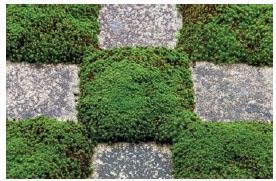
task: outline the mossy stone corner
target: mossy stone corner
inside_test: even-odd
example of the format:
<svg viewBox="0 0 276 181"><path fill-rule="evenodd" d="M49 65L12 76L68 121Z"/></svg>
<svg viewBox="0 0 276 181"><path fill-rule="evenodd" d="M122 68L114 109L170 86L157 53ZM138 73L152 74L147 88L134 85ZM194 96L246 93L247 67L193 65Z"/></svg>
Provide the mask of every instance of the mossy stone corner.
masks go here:
<svg viewBox="0 0 276 181"><path fill-rule="evenodd" d="M93 138L95 138L99 141L138 141L153 140L159 137L158 130L160 126L170 121L170 119L178 114L184 109L192 111L194 107L193 84L191 78L191 71L189 68L189 61L184 54L180 54L173 50L169 50L165 48L143 48L120 48L93 53L85 59L80 72L80 96L78 108L78 116L80 123L84 124Z"/></svg>

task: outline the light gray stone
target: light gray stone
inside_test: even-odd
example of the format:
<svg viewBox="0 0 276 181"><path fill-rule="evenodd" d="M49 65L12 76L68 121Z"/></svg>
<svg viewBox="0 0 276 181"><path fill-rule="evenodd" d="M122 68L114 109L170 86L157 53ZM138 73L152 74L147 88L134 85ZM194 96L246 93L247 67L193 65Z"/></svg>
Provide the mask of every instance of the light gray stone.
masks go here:
<svg viewBox="0 0 276 181"><path fill-rule="evenodd" d="M100 48L107 48L127 46L166 46L172 48L176 46L176 33L182 26L182 20L180 16L178 16L176 7L175 5L147 4L141 5L130 4L126 5L121 4L117 5L102 5L102 9L100 11L100 15L99 17L101 30L99 35L100 43Z"/></svg>
<svg viewBox="0 0 276 181"><path fill-rule="evenodd" d="M93 164L93 174L90 178L105 179L143 179L166 178L172 178L171 173L171 154L169 145L158 145L154 143L142 143L138 144L124 143L116 143L114 144L100 144L96 147L92 162Z"/></svg>
<svg viewBox="0 0 276 181"><path fill-rule="evenodd" d="M63 120L68 120L77 121L76 114L76 105L75 96L78 92L79 80L78 76L79 68L75 65L41 65L22 63L13 63L7 62L6 89L6 93L7 119L20 119L31 118L39 115L43 115Z"/></svg>
<svg viewBox="0 0 276 181"><path fill-rule="evenodd" d="M214 121L252 120L257 120L272 121L273 116L272 99L272 74L273 72L271 67L256 67L243 64L223 65L216 65L212 63L202 62L196 62L196 64L193 68L193 76L196 99L196 113L205 120Z"/></svg>

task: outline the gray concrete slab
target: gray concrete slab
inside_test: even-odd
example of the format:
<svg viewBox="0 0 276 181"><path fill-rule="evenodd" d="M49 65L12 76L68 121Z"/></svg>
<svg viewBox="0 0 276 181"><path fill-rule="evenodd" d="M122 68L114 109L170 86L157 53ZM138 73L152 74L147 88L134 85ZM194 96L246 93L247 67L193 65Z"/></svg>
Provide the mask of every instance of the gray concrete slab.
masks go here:
<svg viewBox="0 0 276 181"><path fill-rule="evenodd" d="M114 144L100 144L96 147L92 162L94 170L93 174L90 178L107 179L143 179L166 178L172 178L171 173L171 154L169 145L158 145L154 143L142 143L138 144L124 143L116 143Z"/></svg>
<svg viewBox="0 0 276 181"><path fill-rule="evenodd" d="M63 120L67 120L77 121L76 114L76 107L75 96L78 92L79 79L78 77L79 67L75 65L39 65L23 63L13 63L7 62L6 87L6 104L7 110L6 114L8 119L21 119L34 117L39 115L43 115Z"/></svg>
<svg viewBox="0 0 276 181"><path fill-rule="evenodd" d="M166 46L172 48L176 46L176 32L181 29L182 25L182 18L179 16L178 18L177 10L175 5L147 4L141 4L137 5L133 4L126 5L122 4L120 5L103 5L99 15L100 25L101 29L99 37L100 41L100 47L105 48L128 46Z"/></svg>
<svg viewBox="0 0 276 181"><path fill-rule="evenodd" d="M196 99L196 113L203 119L211 121L222 121L245 120L257 120L272 121L273 117L272 94L273 94L272 83L273 67L254 67L243 64L225 65L217 65L206 62L196 62L196 64L193 68L193 76Z"/></svg>

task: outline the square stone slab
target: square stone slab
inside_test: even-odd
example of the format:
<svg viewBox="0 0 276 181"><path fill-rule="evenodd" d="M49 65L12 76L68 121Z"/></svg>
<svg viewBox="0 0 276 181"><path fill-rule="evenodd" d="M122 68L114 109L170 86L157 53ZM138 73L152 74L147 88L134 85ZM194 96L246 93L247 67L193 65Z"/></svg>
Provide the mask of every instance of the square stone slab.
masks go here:
<svg viewBox="0 0 276 181"><path fill-rule="evenodd" d="M7 101L6 105L7 109L7 119L20 119L31 118L39 115L43 115L64 120L71 120L76 121L76 108L75 95L78 91L79 80L78 75L79 68L75 65L40 65L21 63L13 63L7 62L6 87L6 93Z"/></svg>
<svg viewBox="0 0 276 181"><path fill-rule="evenodd" d="M194 86L196 97L196 113L202 118L206 120L213 121L249 120L273 120L272 96L273 90L272 86L273 68L271 67L254 67L243 64L225 65L216 65L212 63L202 62L196 62L196 64L193 68L193 74Z"/></svg>
<svg viewBox="0 0 276 181"><path fill-rule="evenodd" d="M101 8L99 17L100 23L100 29L101 29L99 38L100 40L100 47L104 48L108 48L126 46L166 46L171 48L176 46L176 33L182 26L182 18L178 17L176 5L152 4L141 4L137 5L133 4L124 5L123 3L118 5L102 5L102 10Z"/></svg>
<svg viewBox="0 0 276 181"><path fill-rule="evenodd" d="M114 144L100 144L95 148L95 152L93 158L93 173L92 178L103 179L142 179L167 178L172 178L171 173L171 154L169 145L158 145L154 143L142 143L138 144L124 143L116 143Z"/></svg>

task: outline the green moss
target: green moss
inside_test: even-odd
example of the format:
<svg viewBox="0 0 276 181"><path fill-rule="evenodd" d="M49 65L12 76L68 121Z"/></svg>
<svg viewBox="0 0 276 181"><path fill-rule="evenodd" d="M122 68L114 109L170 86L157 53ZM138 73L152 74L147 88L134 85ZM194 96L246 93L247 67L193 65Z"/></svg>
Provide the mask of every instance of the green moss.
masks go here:
<svg viewBox="0 0 276 181"><path fill-rule="evenodd" d="M180 5L180 10L183 16L183 27L180 32L180 36L177 47L180 51L184 51L189 54L189 58L193 61L211 61L215 63L246 63L251 65L266 66L272 66L273 62L272 57L272 5Z"/></svg>
<svg viewBox="0 0 276 181"><path fill-rule="evenodd" d="M189 69L189 62L185 55L177 53L176 51L163 48L116 48L118 49L106 50L90 54L81 67L80 76L81 80L80 87L81 93L78 108L78 118L80 123L84 124L89 131L92 137L100 141L128 141L132 142L152 140L159 136L158 130L161 125L170 121L171 117L175 117L182 110L193 110L194 106L194 99L192 86L191 73Z"/></svg>
<svg viewBox="0 0 276 181"><path fill-rule="evenodd" d="M7 178L46 178L44 179L51 178L51 179L58 178L86 178L91 172L90 165L92 145L91 141L88 140L82 128L77 124L70 122L62 122L52 119L44 117L38 117L33 119L23 120L18 122L14 121L7 121Z"/></svg>
<svg viewBox="0 0 276 181"><path fill-rule="evenodd" d="M203 23L207 23L210 19L212 17L217 14L217 9L218 5L212 4L182 4L177 6L178 7L178 11L181 13L182 17L183 24L190 23L197 23L199 22Z"/></svg>
<svg viewBox="0 0 276 181"><path fill-rule="evenodd" d="M186 132L188 133L193 131L194 128L201 125L202 121L195 113L187 110L182 110L178 112L180 113L171 116L169 121L159 126L158 130L158 134L157 141L161 142L170 143L174 143L178 138L181 133Z"/></svg>
<svg viewBox="0 0 276 181"><path fill-rule="evenodd" d="M80 63L83 55L87 49L92 47L97 48L98 41L97 36L99 29L98 17L99 5L7 5L7 59L11 61L19 62L23 61L33 63Z"/></svg>
<svg viewBox="0 0 276 181"><path fill-rule="evenodd" d="M173 169L173 174L175 178L233 178L272 178L272 163L273 159L272 154L272 124L255 122L215 123L207 123L202 122L201 124L195 124L189 127L191 131L179 131L179 135L177 139L175 139L172 149Z"/></svg>

